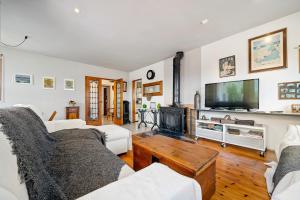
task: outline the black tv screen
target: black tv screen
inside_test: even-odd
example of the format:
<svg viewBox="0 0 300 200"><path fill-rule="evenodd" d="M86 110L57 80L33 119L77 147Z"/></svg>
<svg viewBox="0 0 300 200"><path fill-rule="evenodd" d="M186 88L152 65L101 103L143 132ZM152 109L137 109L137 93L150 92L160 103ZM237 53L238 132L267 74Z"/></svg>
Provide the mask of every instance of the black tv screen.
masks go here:
<svg viewBox="0 0 300 200"><path fill-rule="evenodd" d="M239 109L239 108L244 109L259 109L259 79L252 79L250 80L237 81L207 84L205 86L205 107L216 108Z"/></svg>

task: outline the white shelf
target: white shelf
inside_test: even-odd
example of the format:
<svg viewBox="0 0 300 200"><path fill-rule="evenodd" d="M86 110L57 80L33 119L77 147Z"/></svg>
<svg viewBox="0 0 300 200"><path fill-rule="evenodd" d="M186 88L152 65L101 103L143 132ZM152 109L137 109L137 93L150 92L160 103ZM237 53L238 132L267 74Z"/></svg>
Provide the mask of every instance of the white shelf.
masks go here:
<svg viewBox="0 0 300 200"><path fill-rule="evenodd" d="M234 124L223 124L216 122L208 120L196 120L196 136L200 138L210 139L221 142L224 144L231 144L240 146L253 149L259 150L264 153L266 149L266 126L259 124L253 126ZM208 129L199 125L202 124L222 126L222 130L216 130ZM234 129L240 134L231 134L227 131L230 129ZM255 131L256 133L251 134L251 131Z"/></svg>

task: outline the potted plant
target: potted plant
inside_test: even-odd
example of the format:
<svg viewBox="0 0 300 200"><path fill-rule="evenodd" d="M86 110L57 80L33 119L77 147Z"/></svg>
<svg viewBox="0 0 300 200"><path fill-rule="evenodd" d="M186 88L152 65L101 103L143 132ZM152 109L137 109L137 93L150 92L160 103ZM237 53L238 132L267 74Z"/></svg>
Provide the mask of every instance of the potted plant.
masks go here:
<svg viewBox="0 0 300 200"><path fill-rule="evenodd" d="M142 106L145 111L147 109L147 105L145 104L142 105Z"/></svg>
<svg viewBox="0 0 300 200"><path fill-rule="evenodd" d="M159 102L157 105L157 110L159 110L161 106L161 104Z"/></svg>

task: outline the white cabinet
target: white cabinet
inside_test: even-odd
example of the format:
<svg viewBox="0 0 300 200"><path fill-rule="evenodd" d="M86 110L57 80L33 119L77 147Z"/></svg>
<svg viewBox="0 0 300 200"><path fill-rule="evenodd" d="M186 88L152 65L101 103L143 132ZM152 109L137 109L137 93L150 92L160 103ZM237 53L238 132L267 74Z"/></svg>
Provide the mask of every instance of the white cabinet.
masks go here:
<svg viewBox="0 0 300 200"><path fill-rule="evenodd" d="M200 138L204 138L222 142L222 146L226 147L226 144L231 144L249 148L254 149L261 151L261 155L264 155L266 148L266 126L262 125L249 126L245 125L231 124L224 124L207 120L196 120L196 136Z"/></svg>

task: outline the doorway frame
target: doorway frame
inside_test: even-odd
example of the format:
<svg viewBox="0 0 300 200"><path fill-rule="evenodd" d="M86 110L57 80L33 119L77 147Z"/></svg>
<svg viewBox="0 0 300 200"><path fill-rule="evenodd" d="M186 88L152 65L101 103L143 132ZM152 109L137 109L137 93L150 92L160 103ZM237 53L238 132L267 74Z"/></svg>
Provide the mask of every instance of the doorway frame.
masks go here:
<svg viewBox="0 0 300 200"><path fill-rule="evenodd" d="M108 108L110 108L111 98L110 94L111 96L111 91L109 91L113 88L109 85L106 85L102 83L103 92L105 88L109 90L107 91L108 103ZM104 116L104 112L105 112L103 109L103 118ZM104 92L103 94L103 99L104 97ZM104 102L102 103L104 104ZM104 109L104 105L103 106Z"/></svg>
<svg viewBox="0 0 300 200"><path fill-rule="evenodd" d="M136 111L135 113L136 109L136 82L141 81L142 81L142 78L137 79L133 80L132 81L132 122L135 123L136 121Z"/></svg>

